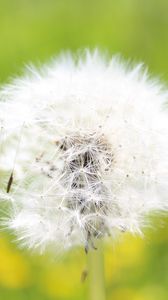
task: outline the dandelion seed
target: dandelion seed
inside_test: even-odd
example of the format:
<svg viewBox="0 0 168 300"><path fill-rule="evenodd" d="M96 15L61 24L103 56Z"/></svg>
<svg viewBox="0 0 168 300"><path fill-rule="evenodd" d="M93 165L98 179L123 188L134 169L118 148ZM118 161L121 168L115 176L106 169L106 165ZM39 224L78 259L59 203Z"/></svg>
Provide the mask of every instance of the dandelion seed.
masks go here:
<svg viewBox="0 0 168 300"><path fill-rule="evenodd" d="M19 240L22 244L34 249L39 248L42 252L49 246L66 249L75 245L83 245L87 253L90 248L95 248L95 240L107 236L114 235L115 231L136 233L141 234L144 226L146 226L149 214L168 211L168 114L165 107L168 95L159 82L150 78L142 65L131 67L116 56L110 60L97 51L93 53L86 51L85 55L76 61L72 56L66 56L59 57L48 66L38 70L32 67L27 70L25 76L14 81L0 90L0 120L3 131L3 142L1 138L1 170L3 174L8 174L8 180L6 184L2 181L0 188L0 198L11 203L9 217L4 222L7 227L14 230ZM14 169L15 179L13 183L13 173Z"/></svg>
<svg viewBox="0 0 168 300"><path fill-rule="evenodd" d="M9 178L9 180L7 186L7 193L9 193L11 188L11 186L13 182L13 172L12 172Z"/></svg>

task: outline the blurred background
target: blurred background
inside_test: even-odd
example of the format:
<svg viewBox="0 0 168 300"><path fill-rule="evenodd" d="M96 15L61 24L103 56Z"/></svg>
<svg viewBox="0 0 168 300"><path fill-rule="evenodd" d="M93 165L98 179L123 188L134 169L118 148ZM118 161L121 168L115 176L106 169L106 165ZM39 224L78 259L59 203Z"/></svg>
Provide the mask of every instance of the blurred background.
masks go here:
<svg viewBox="0 0 168 300"><path fill-rule="evenodd" d="M121 53L124 58L130 58L136 61L144 61L149 68L150 73L159 76L163 81L168 83L168 0L162 0L45 0L0 0L0 84L9 81L13 76L21 74L26 63L32 62L36 64L42 63L53 57L62 50L69 49L73 51L87 47L93 48L98 45L101 49L108 49L110 54ZM39 256L20 249L14 241L14 237L8 234L0 233L0 300L79 300L85 300L88 282L81 283L81 274L86 266L86 256L83 249L76 249L61 256L52 258L48 254ZM108 300L168 300L168 218L158 217L154 221L154 227L145 232L145 238L143 239L124 234L121 241L107 243L105 247L105 271Z"/></svg>

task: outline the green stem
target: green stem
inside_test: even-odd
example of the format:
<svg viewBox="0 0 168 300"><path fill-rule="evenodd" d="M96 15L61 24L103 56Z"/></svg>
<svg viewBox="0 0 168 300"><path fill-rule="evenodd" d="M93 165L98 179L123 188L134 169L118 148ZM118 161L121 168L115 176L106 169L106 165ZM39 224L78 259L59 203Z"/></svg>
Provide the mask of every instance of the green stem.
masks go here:
<svg viewBox="0 0 168 300"><path fill-rule="evenodd" d="M89 250L88 257L88 278L89 282L88 295L88 299L91 300L104 300L106 299L105 290L104 270L104 261L103 250L103 246L101 242L100 242L95 246L97 246L97 250Z"/></svg>

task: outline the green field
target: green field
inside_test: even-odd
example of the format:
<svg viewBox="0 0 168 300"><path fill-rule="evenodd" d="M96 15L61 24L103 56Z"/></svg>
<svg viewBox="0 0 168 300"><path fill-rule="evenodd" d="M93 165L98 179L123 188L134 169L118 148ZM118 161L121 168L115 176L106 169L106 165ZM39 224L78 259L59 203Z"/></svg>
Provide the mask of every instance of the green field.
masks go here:
<svg viewBox="0 0 168 300"><path fill-rule="evenodd" d="M73 51L87 47L92 49L96 47L107 50L110 54L119 53L125 58L135 61L142 61L148 66L150 73L159 76L164 82L168 82L168 0L162 0L45 0L0 0L0 84L10 81L11 77L22 73L25 64L32 62L38 65L56 56L60 51L69 49ZM81 283L80 277L86 263L86 257L83 249L75 249L69 253L52 259L49 255L39 256L18 248L14 241L14 237L1 233L0 238L0 300L81 300L86 300L87 282ZM131 237L126 234L121 242L110 243L105 246L105 266L107 289L107 300L167 300L168 290L168 219L156 218L154 228L147 231L144 239Z"/></svg>

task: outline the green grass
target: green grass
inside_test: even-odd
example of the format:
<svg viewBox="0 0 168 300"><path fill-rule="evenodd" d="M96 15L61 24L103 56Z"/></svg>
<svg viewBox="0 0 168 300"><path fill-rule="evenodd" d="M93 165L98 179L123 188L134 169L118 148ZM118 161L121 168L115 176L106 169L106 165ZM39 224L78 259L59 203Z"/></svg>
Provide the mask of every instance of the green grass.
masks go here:
<svg viewBox="0 0 168 300"><path fill-rule="evenodd" d="M0 67L0 80L4 81L10 76L20 71L24 64L30 61L45 61L56 54L63 49L70 49L74 50L87 46L93 48L97 46L108 49L110 53L120 52L127 58L144 61L149 67L152 72L161 74L163 78L167 78L168 61L167 57L168 49L168 40L167 36L168 20L168 1L162 0L84 0L0 0Z"/></svg>

